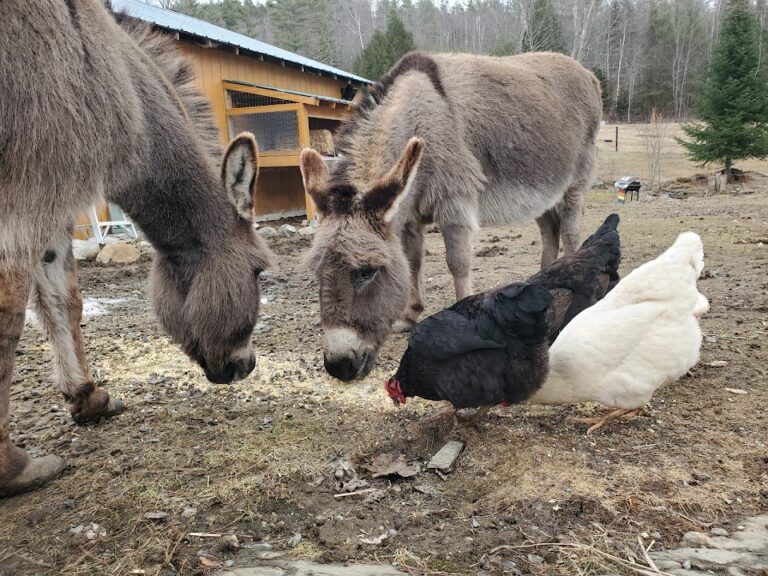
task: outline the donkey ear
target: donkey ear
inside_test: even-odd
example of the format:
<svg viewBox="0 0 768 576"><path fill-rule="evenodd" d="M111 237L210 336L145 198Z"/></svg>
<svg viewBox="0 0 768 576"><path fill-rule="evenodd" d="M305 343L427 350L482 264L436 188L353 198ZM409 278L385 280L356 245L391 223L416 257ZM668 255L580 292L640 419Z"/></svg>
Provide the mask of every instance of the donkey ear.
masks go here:
<svg viewBox="0 0 768 576"><path fill-rule="evenodd" d="M395 166L382 178L373 184L362 199L363 207L365 211L381 213L384 221L388 223L394 218L403 199L407 196L416 176L422 157L425 145L424 140L415 137L410 139Z"/></svg>
<svg viewBox="0 0 768 576"><path fill-rule="evenodd" d="M320 218L327 212L327 186L329 179L329 171L326 163L320 154L311 148L303 148L300 158L300 166L304 187L307 194L312 198Z"/></svg>
<svg viewBox="0 0 768 576"><path fill-rule="evenodd" d="M240 216L247 220L252 220L256 189L256 182L258 174L258 147L254 135L248 132L242 132L231 142L226 150L222 166L222 179L228 195Z"/></svg>

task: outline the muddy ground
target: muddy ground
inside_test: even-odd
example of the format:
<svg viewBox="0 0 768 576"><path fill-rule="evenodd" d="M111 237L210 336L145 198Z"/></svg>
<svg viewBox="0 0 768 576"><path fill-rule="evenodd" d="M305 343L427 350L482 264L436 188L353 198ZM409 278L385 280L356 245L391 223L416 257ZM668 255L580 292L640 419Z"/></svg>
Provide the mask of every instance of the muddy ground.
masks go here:
<svg viewBox="0 0 768 576"><path fill-rule="evenodd" d="M0 501L0 574L40 575L109 574L203 574L222 564L247 565L253 554L252 543L267 542L296 556L325 561L392 563L413 574L626 574L628 556L642 562L637 535L655 550L677 545L685 531L737 525L741 518L768 510L768 276L768 179L757 176L736 194L704 197L702 190L683 184L673 198L641 196L641 201L617 207L609 192L591 192L585 216L584 237L614 210L620 211L624 272L659 254L681 231L691 229L703 235L707 265L700 286L713 305L702 324L705 335L701 361L692 374L656 393L648 415L589 437L571 418L594 414L596 406L550 407L524 405L494 410L476 431L420 420L444 407L417 400L397 410L386 397L381 384L395 369L407 339L395 335L384 348L377 369L363 382L346 385L330 379L322 369L316 286L300 265L307 238L271 239L281 268L263 279L263 314L253 339L259 358L256 372L243 383L215 387L161 333L144 296L151 255L128 267L81 266L81 287L91 306L84 328L91 367L101 383L128 403L130 410L119 418L89 427L74 426L50 380L49 349L41 332L30 324L18 349L13 401L13 437L33 455L55 452L67 458L69 466L60 480L35 493ZM534 224L483 230L476 246L475 278L478 289L525 278L536 271L541 247ZM443 479L428 471L409 478L373 477L368 467L379 454L404 454L407 461L422 465L450 438L467 443L456 470ZM426 261L427 313L451 304L453 291L439 234L430 233ZM352 488L350 470L340 480L345 464L356 471L363 495L334 496ZM240 548L231 547L202 534L237 534Z"/></svg>

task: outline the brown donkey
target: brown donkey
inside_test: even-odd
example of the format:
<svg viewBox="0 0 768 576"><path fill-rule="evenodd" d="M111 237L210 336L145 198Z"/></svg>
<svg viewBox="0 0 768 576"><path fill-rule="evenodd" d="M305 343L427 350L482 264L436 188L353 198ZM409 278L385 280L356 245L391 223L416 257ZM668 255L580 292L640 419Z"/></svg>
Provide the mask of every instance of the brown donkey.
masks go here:
<svg viewBox="0 0 768 576"><path fill-rule="evenodd" d="M90 421L121 412L125 407L95 383L87 364L79 327L82 307L71 249L71 228L75 215L102 196L120 205L139 225L157 250L150 288L155 310L164 328L203 369L210 380L224 383L247 376L256 364L249 342L259 309L258 275L268 266L271 254L252 229L252 204L257 171L257 146L251 134L240 135L230 144L222 161L217 132L206 103L192 87L190 68L173 49L173 42L129 21L121 28L99 0L3 0L0 4L0 250L0 496L30 490L50 480L63 469L64 461L55 456L31 459L9 439L9 404L14 358L29 296L45 327L54 351L55 377L76 421Z"/></svg>
<svg viewBox="0 0 768 576"><path fill-rule="evenodd" d="M577 249L584 192L591 183L601 111L600 87L595 77L570 57L548 52L500 58L472 55L411 53L399 61L374 87L341 128L338 147L342 157L330 173L319 154L305 149L300 162L305 186L322 217L309 260L320 283L321 320L325 334L325 367L330 374L346 381L369 373L379 348L393 328L409 330L422 311L421 269L424 250L423 229L430 222L438 223L445 242L447 265L452 275L458 300L471 294L472 239L479 226L537 219L543 241L542 266L556 260L561 236L568 255Z"/></svg>

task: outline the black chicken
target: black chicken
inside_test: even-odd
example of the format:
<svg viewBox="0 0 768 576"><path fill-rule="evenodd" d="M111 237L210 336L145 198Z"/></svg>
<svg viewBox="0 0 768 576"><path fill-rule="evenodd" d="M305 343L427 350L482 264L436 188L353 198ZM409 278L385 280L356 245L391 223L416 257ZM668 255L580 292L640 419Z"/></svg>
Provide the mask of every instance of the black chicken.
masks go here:
<svg viewBox="0 0 768 576"><path fill-rule="evenodd" d="M619 280L618 269L621 261L620 238L617 229L619 222L619 214L611 214L592 236L586 239L580 248L573 254L559 259L549 266L530 278L525 282L548 289L554 298L554 313L550 321L549 343L553 343L562 329L579 313L602 299Z"/></svg>
<svg viewBox="0 0 768 576"><path fill-rule="evenodd" d="M548 344L553 298L547 289L523 283L514 283L503 288L467 297L451 307L425 319L416 326L409 337L409 344L395 376L386 383L386 391L397 405L405 403L407 397L419 396L429 400L448 400L455 408L482 407L473 417L473 421L495 404L507 405L525 400L539 389L547 374Z"/></svg>
<svg viewBox="0 0 768 576"><path fill-rule="evenodd" d="M449 400L456 409L479 406L480 410L472 417L473 422L495 404L507 405L525 400L535 393L546 377L548 346L572 318L601 299L619 281L618 270L621 259L618 214L611 214L594 234L585 241L576 253L558 260L523 283L512 284L504 288L471 296L419 323L411 334L408 346L395 377L386 382L386 390L396 404L405 403L407 396L418 396L431 400Z"/></svg>

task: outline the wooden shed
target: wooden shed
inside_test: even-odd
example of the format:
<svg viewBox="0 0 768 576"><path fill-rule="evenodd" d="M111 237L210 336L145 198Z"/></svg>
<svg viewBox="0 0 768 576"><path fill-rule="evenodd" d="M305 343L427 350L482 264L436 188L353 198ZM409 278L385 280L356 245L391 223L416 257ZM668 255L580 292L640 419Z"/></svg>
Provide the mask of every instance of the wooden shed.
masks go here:
<svg viewBox="0 0 768 576"><path fill-rule="evenodd" d="M260 149L260 172L255 210L257 221L307 214L310 219L314 217L313 203L304 193L298 166L301 148L311 146L326 155L334 155L332 133L349 110L356 93L370 81L353 74L194 18L137 0L112 0L112 8L152 24L155 28L176 38L179 47L194 65L200 89L210 101L224 144L241 131L247 130L255 133ZM79 223L86 224L87 217Z"/></svg>

